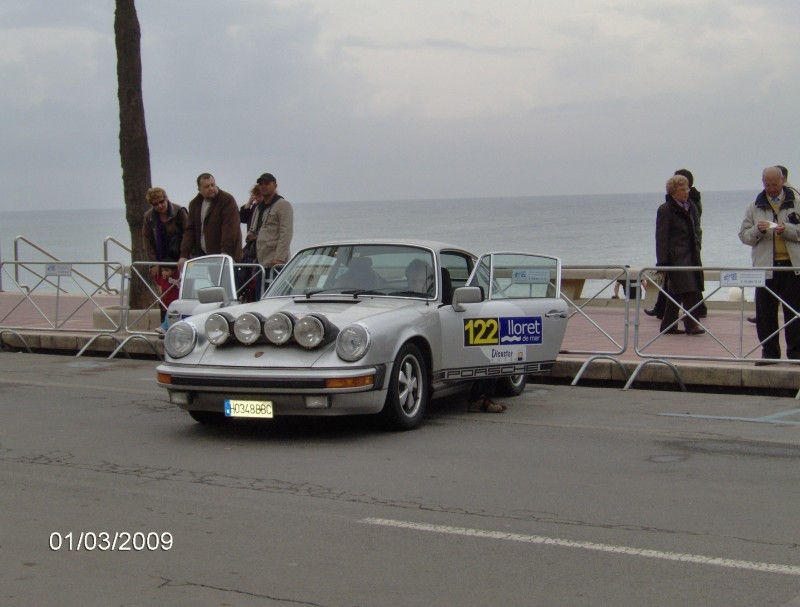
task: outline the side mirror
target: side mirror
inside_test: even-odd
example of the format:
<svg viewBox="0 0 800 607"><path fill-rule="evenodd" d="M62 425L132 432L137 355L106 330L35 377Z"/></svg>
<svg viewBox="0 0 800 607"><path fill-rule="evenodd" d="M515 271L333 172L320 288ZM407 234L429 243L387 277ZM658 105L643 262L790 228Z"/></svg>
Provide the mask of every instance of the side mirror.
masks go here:
<svg viewBox="0 0 800 607"><path fill-rule="evenodd" d="M216 303L221 303L225 301L225 291L223 287L206 287L198 290L197 295L199 303L203 304Z"/></svg>
<svg viewBox="0 0 800 607"><path fill-rule="evenodd" d="M461 312L465 310L462 304L477 303L483 301L483 290L479 287L461 287L454 290L452 304L455 311Z"/></svg>

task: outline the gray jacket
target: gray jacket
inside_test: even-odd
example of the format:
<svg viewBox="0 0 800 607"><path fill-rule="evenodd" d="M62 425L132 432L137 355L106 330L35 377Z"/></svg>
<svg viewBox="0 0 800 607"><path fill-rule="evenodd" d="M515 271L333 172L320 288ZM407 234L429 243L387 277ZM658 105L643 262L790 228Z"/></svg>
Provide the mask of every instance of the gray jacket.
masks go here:
<svg viewBox="0 0 800 607"><path fill-rule="evenodd" d="M782 235L793 267L800 267L800 216L795 209L795 194L793 189L784 187L784 200L780 207L776 218L764 192L760 193L754 202L747 207L739 232L741 242L752 247L751 254L753 267L774 267L774 231L768 229L763 235L757 227L759 221L773 221L779 224L783 223L785 227ZM767 276L771 278L771 272Z"/></svg>

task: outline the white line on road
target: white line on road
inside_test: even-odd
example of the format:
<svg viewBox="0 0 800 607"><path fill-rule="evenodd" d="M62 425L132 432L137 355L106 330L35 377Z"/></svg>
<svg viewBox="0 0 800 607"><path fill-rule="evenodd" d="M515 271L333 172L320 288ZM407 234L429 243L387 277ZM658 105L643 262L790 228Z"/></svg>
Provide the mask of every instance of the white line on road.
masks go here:
<svg viewBox="0 0 800 607"><path fill-rule="evenodd" d="M377 518L367 518L360 521L367 524L454 535L521 542L526 543L596 551L688 563L717 566L744 570L800 576L800 567L796 566L746 561L645 549L570 540L540 536L525 535L502 532L428 524Z"/></svg>

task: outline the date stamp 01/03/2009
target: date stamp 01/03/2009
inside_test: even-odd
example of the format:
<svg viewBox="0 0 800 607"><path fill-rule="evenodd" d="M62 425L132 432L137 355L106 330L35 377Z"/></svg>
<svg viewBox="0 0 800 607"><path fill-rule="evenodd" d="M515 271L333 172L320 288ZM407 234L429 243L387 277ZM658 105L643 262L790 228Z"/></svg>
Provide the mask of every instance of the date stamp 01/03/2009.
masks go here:
<svg viewBox="0 0 800 607"><path fill-rule="evenodd" d="M51 551L166 551L172 550L173 545L173 535L169 532L151 532L103 531L97 532L89 531L71 532L52 532L49 536L49 547Z"/></svg>

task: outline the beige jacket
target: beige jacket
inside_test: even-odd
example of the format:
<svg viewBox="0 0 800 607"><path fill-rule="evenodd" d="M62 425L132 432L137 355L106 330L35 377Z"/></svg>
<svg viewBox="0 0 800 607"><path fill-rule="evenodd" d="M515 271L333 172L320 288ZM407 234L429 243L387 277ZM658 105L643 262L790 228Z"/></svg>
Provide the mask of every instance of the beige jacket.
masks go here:
<svg viewBox="0 0 800 607"><path fill-rule="evenodd" d="M287 262L291 256L290 247L293 234L293 208L290 202L283 198L279 198L264 210L260 229L259 229L256 243L258 263L266 267L271 267L273 259L278 259L282 262Z"/></svg>

